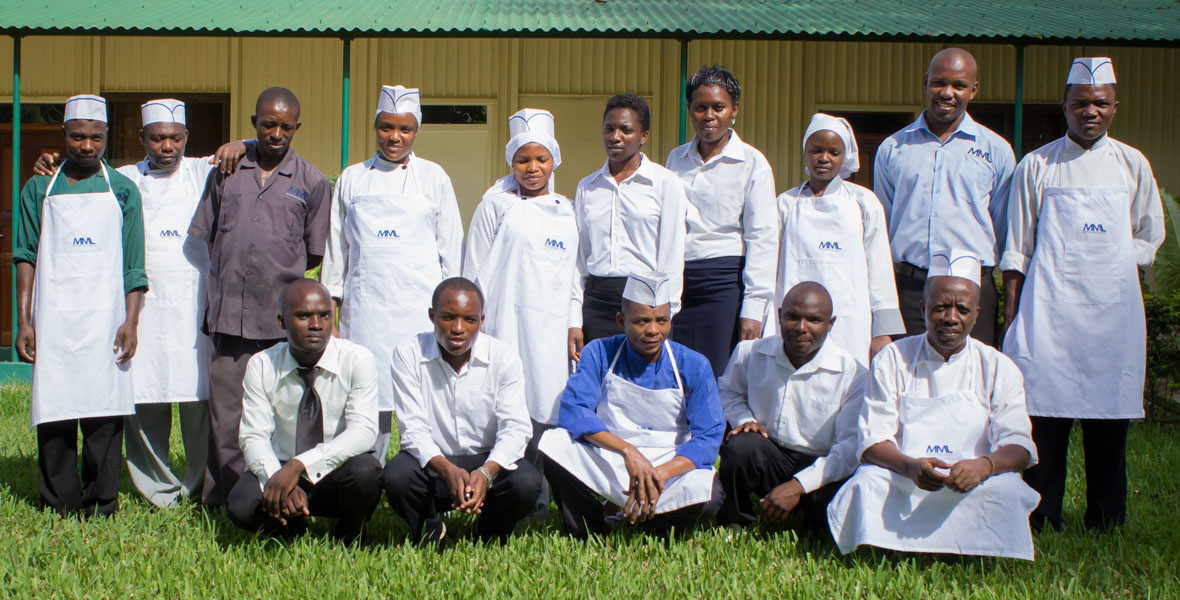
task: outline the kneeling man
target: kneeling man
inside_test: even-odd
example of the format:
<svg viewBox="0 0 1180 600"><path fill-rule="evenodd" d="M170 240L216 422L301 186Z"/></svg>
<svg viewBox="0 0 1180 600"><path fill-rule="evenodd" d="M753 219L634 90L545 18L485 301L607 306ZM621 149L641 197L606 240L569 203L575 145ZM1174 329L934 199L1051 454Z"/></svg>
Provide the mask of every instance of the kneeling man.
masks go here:
<svg viewBox="0 0 1180 600"><path fill-rule="evenodd" d="M375 358L366 348L333 335L333 304L329 292L317 282L303 278L288 285L281 297L279 321L288 339L249 358L244 381L243 412L240 427L240 445L249 468L232 489L227 501L227 512L234 523L244 529L283 533L300 533L306 529L305 516L314 515L338 519L332 536L348 544L357 540L380 499L380 465L371 451L377 436L377 383Z"/></svg>
<svg viewBox="0 0 1180 600"><path fill-rule="evenodd" d="M713 470L724 429L723 414L710 363L703 355L667 340L671 326L671 285L666 274L651 272L630 276L625 285L621 310L615 318L625 333L586 344L579 366L566 385L559 411L559 427L545 432L538 447L545 455L545 471L568 533L578 538L609 533L601 496L622 510L622 515L633 524L641 522L648 531L665 536L674 527L682 533L699 522L715 518L722 495Z"/></svg>
<svg viewBox="0 0 1180 600"><path fill-rule="evenodd" d="M1040 499L1017 474L1037 461L1025 404L1022 375L1014 363L1000 352L968 336L979 314L979 261L973 256L949 252L933 256L921 306L926 322L926 334L904 338L886 347L872 362L870 388L859 421L859 445L862 465L827 507L830 529L841 551L847 553L862 544L903 551L998 556L1033 560L1033 548L1028 516Z"/></svg>
<svg viewBox="0 0 1180 600"><path fill-rule="evenodd" d="M447 531L439 513L450 509L479 514L474 527L478 539L504 541L520 521L532 511L540 489L541 474L523 457L532 429L525 397L522 363L514 348L479 331L484 318L484 297L477 285L467 279L456 277L442 281L435 289L428 314L435 331L417 334L416 340L400 346L393 352L392 383L402 451L387 463L383 472L385 493L394 512L409 524L414 539L420 543L440 542Z"/></svg>
<svg viewBox="0 0 1180 600"><path fill-rule="evenodd" d="M869 374L856 358L827 338L834 323L832 298L821 284L807 280L794 286L785 296L779 313L780 335L739 343L719 384L725 415L733 428L721 448L719 475L726 496L718 519L724 524L749 525L758 517L751 495L759 497L763 520L783 520L799 505L810 528L822 531L826 524L826 506L843 482L857 467L857 423Z"/></svg>

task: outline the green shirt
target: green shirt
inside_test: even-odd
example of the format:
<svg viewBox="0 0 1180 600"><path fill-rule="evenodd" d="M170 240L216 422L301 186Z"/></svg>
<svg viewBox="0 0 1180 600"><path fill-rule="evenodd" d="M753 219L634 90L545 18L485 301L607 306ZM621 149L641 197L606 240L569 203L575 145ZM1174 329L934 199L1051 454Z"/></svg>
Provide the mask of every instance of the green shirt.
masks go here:
<svg viewBox="0 0 1180 600"><path fill-rule="evenodd" d="M111 188L122 210L123 278L125 293L141 288L147 289L148 281L145 269L145 244L141 198L138 188L132 181L103 162L108 170ZM41 228L42 206L51 177L37 175L28 180L20 193L13 259L14 263L25 262L35 266ZM58 177L52 190L54 194L76 194L106 192L107 186L101 171L71 186L64 175Z"/></svg>

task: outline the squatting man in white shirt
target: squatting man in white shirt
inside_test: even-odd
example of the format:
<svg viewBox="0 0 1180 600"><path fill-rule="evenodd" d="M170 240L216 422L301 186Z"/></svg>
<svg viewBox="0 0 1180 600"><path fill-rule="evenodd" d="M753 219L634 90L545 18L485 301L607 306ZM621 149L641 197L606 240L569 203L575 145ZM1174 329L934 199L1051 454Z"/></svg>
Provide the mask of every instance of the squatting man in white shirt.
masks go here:
<svg viewBox="0 0 1180 600"><path fill-rule="evenodd" d="M392 360L393 389L402 451L387 462L382 473L384 490L395 513L409 524L414 541L425 544L441 542L447 532L440 513L451 510L478 514L473 531L480 540L503 542L519 522L532 511L540 491L541 475L523 456L532 428L525 397L522 363L514 347L479 331L484 319L484 295L475 283L460 277L447 278L435 288L428 314L435 328L396 348Z"/></svg>
<svg viewBox="0 0 1180 600"><path fill-rule="evenodd" d="M731 430L720 450L719 478L726 495L718 518L721 524L747 526L760 517L764 520L784 520L799 506L810 529L826 534L826 505L857 466L857 423L869 375L858 359L827 337L835 323L832 298L822 285L809 280L796 284L785 295L779 315L780 335L739 343L719 384L721 398ZM760 511L755 510L754 495L760 499Z"/></svg>
<svg viewBox="0 0 1180 600"><path fill-rule="evenodd" d="M243 411L239 436L248 469L231 490L226 505L230 519L240 528L294 536L306 530L306 516L316 515L338 519L331 536L348 544L359 539L364 525L379 503L381 466L372 451L377 435L377 392L376 361L369 349L333 335L333 302L328 290L316 281L305 279L288 284L281 296L279 321L288 339L249 358L244 381Z"/></svg>

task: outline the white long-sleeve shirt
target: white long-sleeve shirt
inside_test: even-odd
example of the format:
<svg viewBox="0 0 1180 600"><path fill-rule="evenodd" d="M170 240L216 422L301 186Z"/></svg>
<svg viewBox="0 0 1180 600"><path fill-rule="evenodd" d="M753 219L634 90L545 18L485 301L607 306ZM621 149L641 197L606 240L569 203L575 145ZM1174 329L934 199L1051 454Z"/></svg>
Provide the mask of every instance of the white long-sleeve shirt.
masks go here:
<svg viewBox="0 0 1180 600"><path fill-rule="evenodd" d="M349 241L345 233L349 211L355 198L366 196L380 196L396 193L420 191L434 204L436 247L422 248L421 252L437 252L443 279L459 275L462 261L463 229L461 217L451 179L440 165L412 154L405 165L389 162L376 153L371 159L346 167L335 184L331 210L329 234L321 271L321 281L334 298L342 298L349 271Z"/></svg>
<svg viewBox="0 0 1180 600"><path fill-rule="evenodd" d="M682 292L688 200L678 175L642 155L640 166L632 175L617 184L609 170L609 162L597 171L581 180L578 184L574 206L579 232L579 248L577 265L579 273L573 293L570 317L571 325L580 327L584 286L586 276L625 277L635 272L656 271L667 274L670 279L673 316L679 311Z"/></svg>
<svg viewBox="0 0 1180 600"><path fill-rule="evenodd" d="M866 390L868 372L852 355L830 342L826 342L809 362L796 370L784 352L782 338L776 335L756 340L739 342L725 371L718 383L726 417L731 427L754 421L765 427L771 439L781 446L802 453L818 457L814 463L794 475L807 493L850 476L857 466L857 423Z"/></svg>
<svg viewBox="0 0 1180 600"><path fill-rule="evenodd" d="M1036 246L1036 233L1043 195L1046 187L1111 187L1125 185L1129 194L1134 257L1139 266L1150 266L1165 236L1163 209L1157 184L1149 163L1141 152L1126 144L1105 136L1088 150L1082 148L1066 135L1026 155L1017 166L1012 182L1008 210L1008 233L999 269L1027 272Z"/></svg>
<svg viewBox="0 0 1180 600"><path fill-rule="evenodd" d="M308 479L314 484L352 457L372 449L376 440L378 416L376 362L371 352L362 346L343 339L332 337L316 365L321 369L313 383L321 401L323 421L323 442L300 454L296 454L296 438L298 409L305 387L298 370L299 364L290 353L288 343L282 342L249 358L244 380L243 409L239 437L247 466L264 488L267 481L287 460L298 459L304 465Z"/></svg>
<svg viewBox="0 0 1180 600"><path fill-rule="evenodd" d="M418 334L416 340L399 346L394 352L392 364L395 405L402 449L414 456L423 468L436 456L451 457L490 453L487 460L495 462L505 469L514 469L516 461L522 458L532 430L526 403L521 362L513 348L487 334L480 333L474 342L468 362L457 372L444 360L433 331Z"/></svg>
<svg viewBox="0 0 1180 600"><path fill-rule="evenodd" d="M1031 425L1026 408L1023 377L1015 363L1001 352L970 337L966 346L946 360L928 343L926 335L915 335L893 342L875 356L871 366L869 389L859 419L858 459L867 448L884 441L899 443L897 436L900 426L901 403L905 395L932 398L974 388L989 414L986 436L991 453L1005 445L1018 445L1030 452L1029 468L1037 464L1037 452L1031 436ZM955 423L946 423L947 428L954 427Z"/></svg>
<svg viewBox="0 0 1180 600"><path fill-rule="evenodd" d="M763 322L772 299L772 283L775 272L779 236L778 223L775 217L775 187L772 170L767 160L756 148L745 143L731 129L731 136L718 154L704 162L697 150L698 139L672 150L667 157L666 167L680 177L692 208L688 211L685 261L732 256L745 256L742 281L744 288L740 317Z"/></svg>

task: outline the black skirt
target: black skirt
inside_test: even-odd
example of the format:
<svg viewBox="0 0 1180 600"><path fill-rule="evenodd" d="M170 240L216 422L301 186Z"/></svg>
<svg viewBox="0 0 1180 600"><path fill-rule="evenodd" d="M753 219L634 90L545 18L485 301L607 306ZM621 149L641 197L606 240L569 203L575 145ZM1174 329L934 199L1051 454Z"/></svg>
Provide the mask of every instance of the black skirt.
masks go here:
<svg viewBox="0 0 1180 600"><path fill-rule="evenodd" d="M680 311L673 320L673 338L679 343L704 355L709 360L716 378L723 373L732 351L739 339L738 321L741 308L743 291L742 276L744 265L744 257L732 256L689 261L685 262L683 295Z"/></svg>
<svg viewBox="0 0 1180 600"><path fill-rule="evenodd" d="M616 316L621 311L622 294L627 281L627 277L602 277L590 275L587 279L583 300L583 332L585 344L595 339L614 336L622 332L617 323Z"/></svg>

